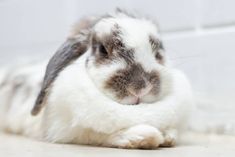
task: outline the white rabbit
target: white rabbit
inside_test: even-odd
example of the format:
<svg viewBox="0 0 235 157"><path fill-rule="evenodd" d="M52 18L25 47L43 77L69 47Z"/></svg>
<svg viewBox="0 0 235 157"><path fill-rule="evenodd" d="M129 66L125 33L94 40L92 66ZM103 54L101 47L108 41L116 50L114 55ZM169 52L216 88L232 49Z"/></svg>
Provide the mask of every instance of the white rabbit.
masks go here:
<svg viewBox="0 0 235 157"><path fill-rule="evenodd" d="M169 66L160 38L157 27L151 20L134 16L119 10L115 14L107 15L97 18L87 18L78 23L70 36L49 62L45 75L41 90L32 111L32 116L27 113L27 117L22 121L23 126L21 133L29 136L38 137L51 142L85 144L112 147L125 148L139 148L152 149L162 146L173 146L176 141L178 132L186 122L193 100L190 85L183 73ZM32 105L28 105L27 111L28 113ZM28 121L26 125L23 121ZM11 131L15 132L13 128Z"/></svg>

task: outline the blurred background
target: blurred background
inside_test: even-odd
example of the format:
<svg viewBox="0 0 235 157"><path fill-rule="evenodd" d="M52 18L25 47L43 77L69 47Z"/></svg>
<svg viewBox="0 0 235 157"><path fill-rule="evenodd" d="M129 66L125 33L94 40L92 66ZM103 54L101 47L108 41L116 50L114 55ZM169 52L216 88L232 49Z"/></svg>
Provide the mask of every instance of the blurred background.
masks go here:
<svg viewBox="0 0 235 157"><path fill-rule="evenodd" d="M191 124L191 128L198 131L228 134L235 134L235 35L235 0L132 0L101 0L97 1L93 0L0 0L0 64L1 68L8 65L19 64L34 61L42 61L47 59L52 55L65 39L73 23L82 17L88 15L102 14L113 10L117 7L124 8L131 11L136 11L157 20L161 30L165 48L172 63L176 67L184 71L188 76L192 83L195 94L197 110L194 114Z"/></svg>

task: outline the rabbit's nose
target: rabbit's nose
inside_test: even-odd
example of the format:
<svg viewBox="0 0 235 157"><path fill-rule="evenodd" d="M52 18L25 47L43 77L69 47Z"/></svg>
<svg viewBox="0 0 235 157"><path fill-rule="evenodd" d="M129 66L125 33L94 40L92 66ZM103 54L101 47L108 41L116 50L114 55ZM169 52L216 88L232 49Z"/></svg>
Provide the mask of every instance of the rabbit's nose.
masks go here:
<svg viewBox="0 0 235 157"><path fill-rule="evenodd" d="M138 98L140 98L148 94L152 89L153 88L152 85L150 85L146 86L146 87L139 90L129 90L130 93L134 96Z"/></svg>

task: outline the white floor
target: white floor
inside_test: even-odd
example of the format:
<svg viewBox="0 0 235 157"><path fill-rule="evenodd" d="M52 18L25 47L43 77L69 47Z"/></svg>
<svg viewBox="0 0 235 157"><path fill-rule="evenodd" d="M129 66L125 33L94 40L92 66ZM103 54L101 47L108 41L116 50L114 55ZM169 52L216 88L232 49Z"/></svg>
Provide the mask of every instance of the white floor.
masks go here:
<svg viewBox="0 0 235 157"><path fill-rule="evenodd" d="M12 135L0 134L0 157L37 157L81 157L85 156L90 157L117 157L130 156L141 157L139 156L151 157L155 156L160 157L204 157L235 157L235 136L217 135L207 135L191 133L186 133L181 139L179 145L173 148L163 148L156 150L128 150L120 149L104 148L85 146L71 145L53 144L36 141L22 137Z"/></svg>

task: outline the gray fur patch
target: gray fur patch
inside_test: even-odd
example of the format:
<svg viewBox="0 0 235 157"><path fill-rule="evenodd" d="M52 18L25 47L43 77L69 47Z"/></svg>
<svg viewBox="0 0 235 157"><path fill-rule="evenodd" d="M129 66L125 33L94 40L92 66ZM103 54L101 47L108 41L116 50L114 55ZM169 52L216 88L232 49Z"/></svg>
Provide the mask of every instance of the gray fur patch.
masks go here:
<svg viewBox="0 0 235 157"><path fill-rule="evenodd" d="M131 95L131 93L129 93L128 89L132 89L134 91L138 91L146 87L146 79L153 87L151 93L155 95L160 91L160 78L158 72L154 71L150 72L146 72L143 68L139 63L133 63L135 64L128 65L125 69L119 70L108 80L106 81L105 88L110 90L113 92L115 92L116 96L118 99L122 99Z"/></svg>
<svg viewBox="0 0 235 157"><path fill-rule="evenodd" d="M44 78L41 90L36 100L34 107L31 112L33 114L31 115L36 115L40 112L41 108L45 105L48 94L53 82L61 71L70 64L76 59L80 57L83 53L84 54L87 49L87 42L89 41L80 41L80 39L76 39L72 38L74 39L68 39L59 49L50 60L47 66L46 72Z"/></svg>
<svg viewBox="0 0 235 157"><path fill-rule="evenodd" d="M133 49L126 47L126 46L123 42L121 37L121 33L122 33L120 28L116 23L113 28L111 33L101 38L98 38L94 33L93 36L92 40L93 50L93 54L96 55L96 65L110 63L108 62L120 58L125 60L127 64L130 64L134 62L134 54L133 56L134 51ZM107 52L107 56L99 55L98 49L97 48L97 44L98 46L100 45L104 46ZM115 50L115 54L114 52Z"/></svg>
<svg viewBox="0 0 235 157"><path fill-rule="evenodd" d="M164 48L162 42L151 35L149 37L149 41L151 45L152 49L155 54L155 57L157 61L161 64L164 64L164 57L162 53L164 50Z"/></svg>

